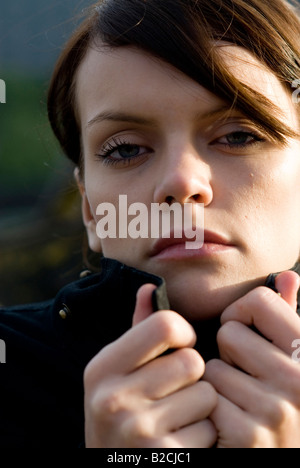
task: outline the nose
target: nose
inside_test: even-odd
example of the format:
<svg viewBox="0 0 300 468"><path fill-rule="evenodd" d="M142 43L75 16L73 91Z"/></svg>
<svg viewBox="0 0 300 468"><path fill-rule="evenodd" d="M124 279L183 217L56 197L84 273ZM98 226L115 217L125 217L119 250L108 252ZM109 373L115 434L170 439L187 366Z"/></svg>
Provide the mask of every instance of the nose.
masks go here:
<svg viewBox="0 0 300 468"><path fill-rule="evenodd" d="M187 148L180 151L169 151L162 160L162 167L160 167L159 177L158 177L154 196L155 202L160 204L165 202L170 205L176 202L183 204L192 202L201 203L207 206L213 201L213 192L211 184L211 171L209 165L202 159L200 154L194 148Z"/></svg>

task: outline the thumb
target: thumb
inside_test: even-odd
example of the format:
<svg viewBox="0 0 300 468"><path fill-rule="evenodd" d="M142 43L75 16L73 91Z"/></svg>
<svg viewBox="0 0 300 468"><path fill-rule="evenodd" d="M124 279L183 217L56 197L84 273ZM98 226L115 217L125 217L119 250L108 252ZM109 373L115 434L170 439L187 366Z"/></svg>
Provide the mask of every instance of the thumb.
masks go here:
<svg viewBox="0 0 300 468"><path fill-rule="evenodd" d="M135 310L134 312L132 325L133 327L144 320L153 313L152 300L152 296L153 292L156 288L156 286L152 284L143 285L138 291Z"/></svg>
<svg viewBox="0 0 300 468"><path fill-rule="evenodd" d="M281 295L284 300L295 310L297 310L297 296L300 284L300 279L299 275L295 272L289 271L285 271L287 272L280 273L277 277L275 281L276 288Z"/></svg>

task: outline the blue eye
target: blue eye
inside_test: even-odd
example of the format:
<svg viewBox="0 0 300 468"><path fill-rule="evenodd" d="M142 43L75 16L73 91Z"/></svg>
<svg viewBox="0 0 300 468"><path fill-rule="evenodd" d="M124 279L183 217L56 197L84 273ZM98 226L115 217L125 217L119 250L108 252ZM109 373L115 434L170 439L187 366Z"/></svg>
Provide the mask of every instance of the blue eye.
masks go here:
<svg viewBox="0 0 300 468"><path fill-rule="evenodd" d="M265 140L258 135L254 133L242 131L238 131L226 135L223 137L217 140L216 143L218 143L233 149L244 148L249 147L257 143L265 141Z"/></svg>
<svg viewBox="0 0 300 468"><path fill-rule="evenodd" d="M116 164L120 163L129 165L131 162L133 160L151 152L151 150L143 146L138 145L123 141L119 141L114 138L104 146L101 152L97 156L102 158L107 165L112 164Z"/></svg>
<svg viewBox="0 0 300 468"><path fill-rule="evenodd" d="M244 132L236 132L231 134L226 137L229 144L245 145L248 141L249 143L249 137L251 142L253 139L250 135Z"/></svg>
<svg viewBox="0 0 300 468"><path fill-rule="evenodd" d="M110 154L113 154L114 152L119 153L120 157L125 159L134 157L138 156L140 151L140 147L136 145L124 144L125 145L121 145Z"/></svg>

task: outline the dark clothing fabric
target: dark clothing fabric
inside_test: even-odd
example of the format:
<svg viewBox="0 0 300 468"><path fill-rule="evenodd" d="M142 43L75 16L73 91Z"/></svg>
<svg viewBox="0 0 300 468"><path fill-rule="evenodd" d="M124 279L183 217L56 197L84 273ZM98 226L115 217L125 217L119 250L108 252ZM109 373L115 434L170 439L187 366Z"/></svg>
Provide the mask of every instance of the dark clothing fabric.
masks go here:
<svg viewBox="0 0 300 468"><path fill-rule="evenodd" d="M152 283L158 287L153 297L154 310L169 309L165 283L163 279L134 269L110 259L102 259L102 273L92 274L63 288L55 299L41 303L0 309L0 339L6 343L6 363L0 366L0 448L78 448L84 446L83 373L87 364L103 347L117 339L130 328L138 290L143 284ZM201 352L206 360L218 356L216 334L220 324L218 319L195 327Z"/></svg>
<svg viewBox="0 0 300 468"><path fill-rule="evenodd" d="M104 346L118 338L130 328L138 289L145 283L151 283L158 286L157 307L161 304L167 304L167 299L164 281L160 278L133 269L112 260L102 259L102 273L91 275L67 286L60 291L55 299L43 303L0 309L0 339L4 340L6 345L6 363L0 366L0 447L60 447L79 448L84 441L83 384L83 371L87 364Z"/></svg>

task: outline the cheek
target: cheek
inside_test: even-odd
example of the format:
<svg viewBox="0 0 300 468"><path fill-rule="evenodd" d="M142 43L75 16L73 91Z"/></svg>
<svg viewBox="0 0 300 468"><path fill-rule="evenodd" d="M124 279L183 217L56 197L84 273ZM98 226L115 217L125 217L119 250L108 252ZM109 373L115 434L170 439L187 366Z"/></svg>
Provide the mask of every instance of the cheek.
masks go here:
<svg viewBox="0 0 300 468"><path fill-rule="evenodd" d="M153 189L150 186L149 181L149 177L144 177L139 174L140 173L132 175L129 170L127 174L120 170L109 170L99 165L96 166L92 164L86 167L85 176L85 186L89 196L89 198L93 207L97 206L101 203L112 203L118 210L120 195L126 195L129 205L138 202L150 204L152 200L151 197Z"/></svg>
<svg viewBox="0 0 300 468"><path fill-rule="evenodd" d="M128 210L131 204L138 202L150 206L152 201L151 196L151 189L145 190L148 185L144 182L141 184L140 180L136 181L131 178L122 175L114 174L111 176L107 176L108 171L101 171L101 168L90 167L86 167L85 176L85 186L92 215L97 225L101 219L107 218L107 212L101 216L97 215L97 208L102 204L110 205L115 211L116 232L119 233L119 223L127 223L127 227L131 219L130 215L126 216L121 216L126 212L128 215ZM141 239L137 240L133 239L129 236L125 238L114 238L114 236L101 239L101 249L104 256L112 258L136 267L141 266L134 263L140 252L147 248L147 240ZM114 227L114 221L109 225ZM114 212L110 210L110 215ZM126 201L123 200L126 195ZM123 196L121 201L120 196ZM106 224L105 229L108 229Z"/></svg>
<svg viewBox="0 0 300 468"><path fill-rule="evenodd" d="M85 186L88 196L93 213L96 213L96 209L99 204L104 203L114 203L117 198L118 194L114 183L107 178L105 178L103 172L102 174L101 167L97 168L91 167L86 167L85 174Z"/></svg>
<svg viewBox="0 0 300 468"><path fill-rule="evenodd" d="M241 198L243 199L243 207L241 211L243 214L244 225L251 232L252 248L263 250L263 255L285 256L290 266L298 257L300 246L300 186L299 182L300 174L300 159L291 156L284 158L281 157L278 164L270 164L263 165L249 173L249 184L245 189Z"/></svg>
<svg viewBox="0 0 300 468"><path fill-rule="evenodd" d="M299 158L291 157L284 159L281 164L275 166L269 170L269 174L266 174L258 180L261 187L261 191L264 196L263 205L266 205L270 210L277 212L277 218L284 218L286 217L292 222L291 216L296 225L300 220L299 212L300 204L300 186L299 182L300 178L300 152L299 154Z"/></svg>
<svg viewBox="0 0 300 468"><path fill-rule="evenodd" d="M289 216L294 214L296 223L300 218L299 214L300 200L300 147L297 152L295 148L289 150L265 153L259 157L251 159L242 167L237 167L232 177L228 177L231 185L229 189L231 196L241 211L249 210L249 214L254 213L258 214L261 212L264 217L269 214L271 219L276 211L277 214L276 219L282 217Z"/></svg>

